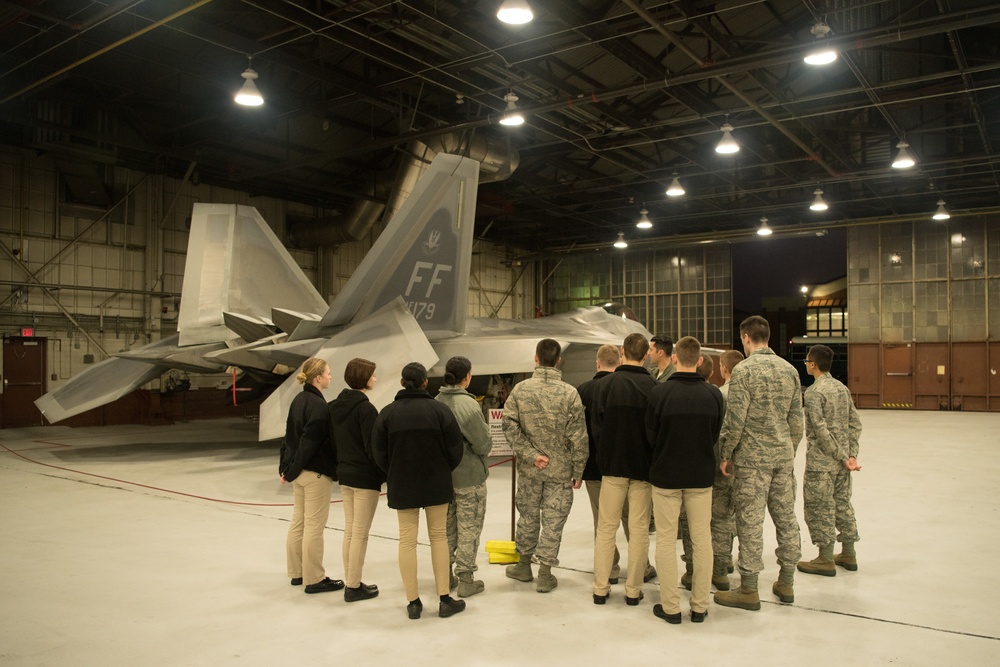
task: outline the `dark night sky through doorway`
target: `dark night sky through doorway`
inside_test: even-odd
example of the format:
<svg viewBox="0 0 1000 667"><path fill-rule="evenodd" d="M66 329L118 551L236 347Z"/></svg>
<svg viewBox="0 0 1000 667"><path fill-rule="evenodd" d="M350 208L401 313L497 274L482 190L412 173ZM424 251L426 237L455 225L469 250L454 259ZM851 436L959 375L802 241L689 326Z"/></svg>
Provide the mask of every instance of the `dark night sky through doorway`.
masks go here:
<svg viewBox="0 0 1000 667"><path fill-rule="evenodd" d="M801 237L782 239L779 232L768 238L762 238L732 246L732 276L734 309L759 315L761 309L761 300L765 297L788 297L800 295L800 286L825 283L844 276L847 271L846 244L846 229L833 229L825 236Z"/></svg>

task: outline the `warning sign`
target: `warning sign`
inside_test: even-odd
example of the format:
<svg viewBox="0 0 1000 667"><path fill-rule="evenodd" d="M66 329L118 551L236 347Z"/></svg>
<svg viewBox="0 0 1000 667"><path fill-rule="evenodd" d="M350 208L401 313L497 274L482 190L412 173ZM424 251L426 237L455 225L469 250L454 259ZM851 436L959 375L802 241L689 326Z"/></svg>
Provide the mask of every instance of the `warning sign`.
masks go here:
<svg viewBox="0 0 1000 667"><path fill-rule="evenodd" d="M492 447L489 456L511 456L513 451L503 434L502 429L502 425L503 409L489 409L488 420L489 430L492 442Z"/></svg>

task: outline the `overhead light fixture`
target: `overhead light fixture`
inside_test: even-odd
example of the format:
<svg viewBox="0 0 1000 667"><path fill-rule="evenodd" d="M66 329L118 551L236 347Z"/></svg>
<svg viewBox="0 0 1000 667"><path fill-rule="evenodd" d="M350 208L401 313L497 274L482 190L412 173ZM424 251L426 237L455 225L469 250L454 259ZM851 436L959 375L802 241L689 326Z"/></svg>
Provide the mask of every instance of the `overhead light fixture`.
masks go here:
<svg viewBox="0 0 1000 667"><path fill-rule="evenodd" d="M615 248L623 249L628 247L628 245L624 238L624 232L619 232L616 240L613 244Z"/></svg>
<svg viewBox="0 0 1000 667"><path fill-rule="evenodd" d="M249 66L241 75L245 81L242 86L234 97L235 102L244 106L259 106L263 104L264 100L259 90L254 82L258 77L256 71Z"/></svg>
<svg viewBox="0 0 1000 667"><path fill-rule="evenodd" d="M944 199L940 199L937 203L937 208L935 213L933 214L932 219L941 221L949 219L951 216L946 207Z"/></svg>
<svg viewBox="0 0 1000 667"><path fill-rule="evenodd" d="M519 98L510 90L503 98L508 105L499 123L506 126L517 126L524 123L524 118L518 109L516 103Z"/></svg>
<svg viewBox="0 0 1000 667"><path fill-rule="evenodd" d="M683 196L686 192L682 185L680 183L678 177L674 175L673 179L666 191L666 195L672 197Z"/></svg>
<svg viewBox="0 0 1000 667"><path fill-rule="evenodd" d="M722 154L732 154L738 152L740 148L733 138L731 133L734 129L732 125L727 122L718 129L724 134L715 149L716 152Z"/></svg>
<svg viewBox="0 0 1000 667"><path fill-rule="evenodd" d="M901 268L903 265L903 258L901 253L893 252L888 255L888 262L891 267L896 268Z"/></svg>
<svg viewBox="0 0 1000 667"><path fill-rule="evenodd" d="M914 159L908 150L909 144L904 140L902 140L897 143L897 147L899 150L891 166L897 169L904 169L913 167L916 164Z"/></svg>
<svg viewBox="0 0 1000 667"><path fill-rule="evenodd" d="M817 188L814 192L815 197L809 208L814 211L824 211L829 208L827 203L822 196L824 191L820 188Z"/></svg>
<svg viewBox="0 0 1000 667"><path fill-rule="evenodd" d="M773 230L769 227L768 222L768 218L765 216L760 219L760 225L756 231L757 235L762 236L768 236L772 234Z"/></svg>
<svg viewBox="0 0 1000 667"><path fill-rule="evenodd" d="M514 25L520 25L530 22L533 18L533 13L528 3L524 0L504 0L499 7L497 14L497 18L502 22Z"/></svg>
<svg viewBox="0 0 1000 667"><path fill-rule="evenodd" d="M640 212L640 217L636 223L636 227L640 229L649 229L653 227L652 223L648 216L648 211L644 207Z"/></svg>
<svg viewBox="0 0 1000 667"><path fill-rule="evenodd" d="M804 285L800 287L800 290L802 294L807 295L809 291L809 290L808 286Z"/></svg>
<svg viewBox="0 0 1000 667"><path fill-rule="evenodd" d="M836 51L822 40L826 39L831 29L825 22L819 21L811 28L811 32L815 37L818 43L814 43L814 48L804 58L804 62L808 64L817 66L830 64L836 60L838 56Z"/></svg>

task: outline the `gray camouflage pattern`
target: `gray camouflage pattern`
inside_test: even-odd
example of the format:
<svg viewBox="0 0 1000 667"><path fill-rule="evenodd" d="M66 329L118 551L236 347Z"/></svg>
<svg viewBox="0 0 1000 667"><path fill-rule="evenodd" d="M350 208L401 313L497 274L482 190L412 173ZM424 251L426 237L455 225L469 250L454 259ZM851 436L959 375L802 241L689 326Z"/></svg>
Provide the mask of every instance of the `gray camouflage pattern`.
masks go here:
<svg viewBox="0 0 1000 667"><path fill-rule="evenodd" d="M753 352L734 369L729 384L726 412L720 436L720 453L722 460L730 460L738 467L769 469L791 464L804 431L802 403L799 376L791 364L777 356L770 348L762 348Z"/></svg>
<svg viewBox="0 0 1000 667"><path fill-rule="evenodd" d="M713 551L716 559L723 558L728 560L732 557L733 539L736 533L735 508L733 501L733 477L728 478L716 471L713 487L711 528Z"/></svg>
<svg viewBox="0 0 1000 667"><path fill-rule="evenodd" d="M828 373L823 373L805 392L805 418L807 442L806 470L835 472L843 469L843 462L858 455L862 426L848 388Z"/></svg>
<svg viewBox="0 0 1000 667"><path fill-rule="evenodd" d="M515 544L517 552L522 558L531 557L534 562L553 567L559 565L558 557L563 530L573 503L573 489L571 483L550 481L537 477L519 477L515 499L515 504L519 514L515 534Z"/></svg>
<svg viewBox="0 0 1000 667"><path fill-rule="evenodd" d="M485 482L479 485L454 489L454 499L449 503L446 527L450 558L450 564L454 566L455 573L474 572L478 569L476 559L486 514L487 486Z"/></svg>
<svg viewBox="0 0 1000 667"><path fill-rule="evenodd" d="M733 488L733 499L736 510L736 525L739 542L739 553L738 566L741 576L756 575L763 570L763 530L765 507L769 512L776 531L778 546L775 552L779 566L785 570L794 569L801 556L800 530L795 513L795 482L793 466L790 464L766 470L746 467L736 467Z"/></svg>
<svg viewBox="0 0 1000 667"><path fill-rule="evenodd" d="M806 470L803 491L805 519L812 543L818 546L831 545L836 541L847 542L856 542L860 540L854 510L851 502L852 488L851 473L844 469L834 472Z"/></svg>

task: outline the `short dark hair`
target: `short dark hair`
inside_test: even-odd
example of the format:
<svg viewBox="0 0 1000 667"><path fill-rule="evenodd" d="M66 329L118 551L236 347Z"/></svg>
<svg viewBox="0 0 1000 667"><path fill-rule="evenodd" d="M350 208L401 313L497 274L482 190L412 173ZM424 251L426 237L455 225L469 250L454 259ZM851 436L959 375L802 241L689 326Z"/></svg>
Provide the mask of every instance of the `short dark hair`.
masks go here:
<svg viewBox="0 0 1000 667"><path fill-rule="evenodd" d="M361 358L354 358L345 366L344 379L347 385L352 389L358 390L365 389L376 369L376 364L369 360Z"/></svg>
<svg viewBox="0 0 1000 667"><path fill-rule="evenodd" d="M421 364L417 362L411 362L402 368L401 377L403 386L407 389L417 389L422 388L423 384L427 381L427 372L425 367Z"/></svg>
<svg viewBox="0 0 1000 667"><path fill-rule="evenodd" d="M832 366L832 362L835 354L831 348L825 345L818 344L810 347L807 353L806 360L815 363L821 372L829 372Z"/></svg>
<svg viewBox="0 0 1000 667"><path fill-rule="evenodd" d="M633 333L626 337L622 346L625 358L630 361L641 361L649 351L649 342L641 333Z"/></svg>
<svg viewBox="0 0 1000 667"><path fill-rule="evenodd" d="M703 361L701 365L698 366L697 371L701 375L707 380L710 378L714 370L714 361L712 356L706 355L702 356Z"/></svg>
<svg viewBox="0 0 1000 667"><path fill-rule="evenodd" d="M462 381L471 371L472 365L470 360L462 356L456 356L449 359L446 365L444 377L445 384L453 386Z"/></svg>
<svg viewBox="0 0 1000 667"><path fill-rule="evenodd" d="M665 334L656 334L650 339L650 343L654 345L656 349L663 352L668 355L672 354L674 344L672 338Z"/></svg>
<svg viewBox="0 0 1000 667"><path fill-rule="evenodd" d="M547 338L539 341L536 347L536 354L540 366L547 367L554 367L559 360L561 353L561 346L555 339Z"/></svg>
<svg viewBox="0 0 1000 667"><path fill-rule="evenodd" d="M687 367L696 365L699 357L701 348L700 343L697 339L691 336L685 336L678 341L674 346L672 354L676 356L680 365Z"/></svg>
<svg viewBox="0 0 1000 667"><path fill-rule="evenodd" d="M743 320L740 325L740 335L747 334L753 343L768 343L770 336L770 329L768 321L764 318L755 314Z"/></svg>
<svg viewBox="0 0 1000 667"><path fill-rule="evenodd" d="M731 373L734 368L745 358L743 354L737 350L725 350L720 357L720 366L724 368Z"/></svg>

